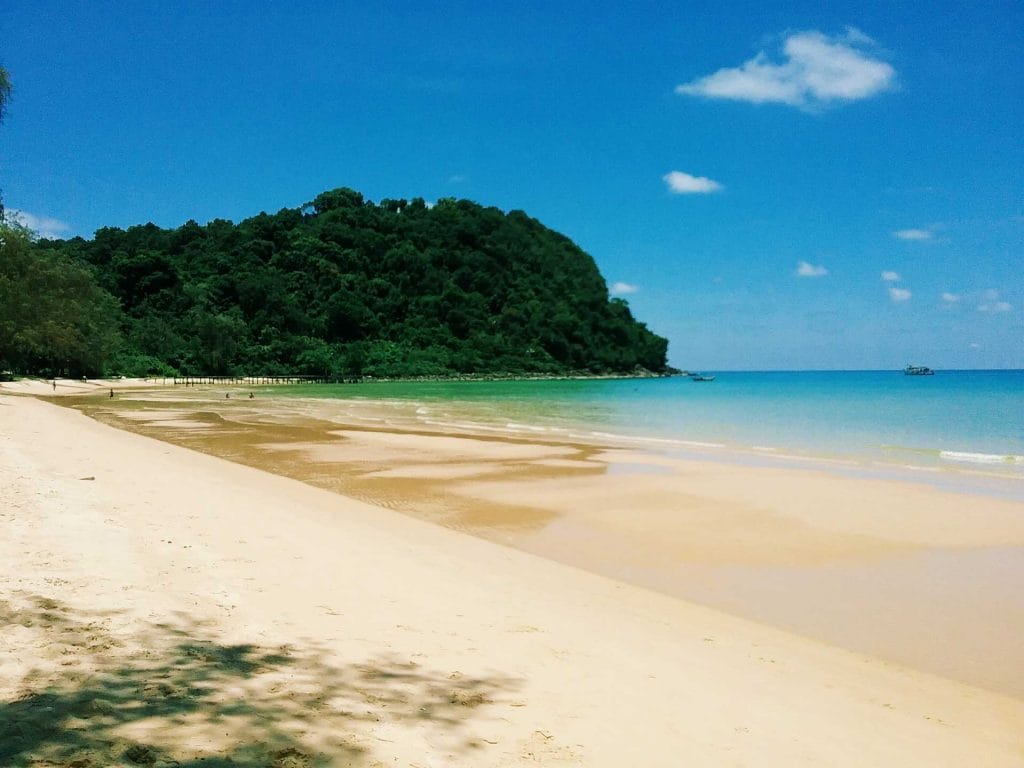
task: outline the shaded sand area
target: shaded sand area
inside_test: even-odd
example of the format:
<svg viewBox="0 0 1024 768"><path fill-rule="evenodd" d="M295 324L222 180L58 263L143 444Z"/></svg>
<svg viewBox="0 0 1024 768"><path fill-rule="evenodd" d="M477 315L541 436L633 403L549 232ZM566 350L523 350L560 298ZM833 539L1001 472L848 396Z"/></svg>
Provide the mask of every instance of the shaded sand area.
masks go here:
<svg viewBox="0 0 1024 768"><path fill-rule="evenodd" d="M471 536L283 477L120 430L36 399L0 396L0 765L320 765L535 765L1024 765L1024 701L841 649ZM419 487L436 503L461 499L450 511L417 513L525 540L568 518L545 507L550 482L607 478L607 448L444 436L438 444L407 433L394 447L407 458L390 462L382 433L318 425L239 403L236 416L255 423L251 441L211 406L188 408L171 399L124 407L136 416L105 416L244 460L250 450L274 467L307 465L311 476L337 477L336 450L353 450L352 487L403 507L406 489ZM514 475L519 479L514 505L486 501ZM929 551L954 533L937 531L905 547ZM990 535L1010 533L997 505L991 508ZM878 523L869 529L876 539L906 534ZM644 470L625 478L673 477ZM177 417L148 418L165 407ZM173 428L176 419L205 425Z"/></svg>

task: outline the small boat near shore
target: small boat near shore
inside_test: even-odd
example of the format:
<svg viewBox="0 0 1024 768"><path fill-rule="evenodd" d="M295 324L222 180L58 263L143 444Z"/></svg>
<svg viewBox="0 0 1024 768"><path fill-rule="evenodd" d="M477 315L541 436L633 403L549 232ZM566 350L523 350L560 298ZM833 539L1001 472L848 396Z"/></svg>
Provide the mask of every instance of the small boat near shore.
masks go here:
<svg viewBox="0 0 1024 768"><path fill-rule="evenodd" d="M934 375L934 370L925 366L917 366L909 364L904 370L904 375L920 376Z"/></svg>
<svg viewBox="0 0 1024 768"><path fill-rule="evenodd" d="M688 374L691 381L700 382L709 382L714 381L715 377L714 375L708 376L703 374L695 373Z"/></svg>

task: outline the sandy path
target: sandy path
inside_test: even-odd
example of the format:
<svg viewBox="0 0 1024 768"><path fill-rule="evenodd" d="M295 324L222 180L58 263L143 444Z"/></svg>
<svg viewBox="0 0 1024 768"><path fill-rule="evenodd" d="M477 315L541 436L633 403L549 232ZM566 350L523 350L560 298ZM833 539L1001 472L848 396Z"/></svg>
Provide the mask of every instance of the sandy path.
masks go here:
<svg viewBox="0 0 1024 768"><path fill-rule="evenodd" d="M26 398L0 397L0 765L104 765L119 756L128 763L197 765L203 757L251 765L608 765L1024 765L1024 703L833 648L424 523L289 480L104 426L80 414Z"/></svg>

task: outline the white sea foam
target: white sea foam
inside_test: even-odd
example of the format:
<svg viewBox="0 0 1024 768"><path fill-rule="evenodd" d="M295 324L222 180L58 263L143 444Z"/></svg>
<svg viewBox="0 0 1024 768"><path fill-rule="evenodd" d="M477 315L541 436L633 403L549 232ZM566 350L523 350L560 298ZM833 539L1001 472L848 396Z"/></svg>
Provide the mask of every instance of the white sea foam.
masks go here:
<svg viewBox="0 0 1024 768"><path fill-rule="evenodd" d="M900 469L916 472L938 473L943 471L940 467L935 467L907 464L898 464L890 465L884 462L879 462L872 462L873 466L886 468L885 467L893 466Z"/></svg>
<svg viewBox="0 0 1024 768"><path fill-rule="evenodd" d="M709 448L720 449L728 447L723 443L677 439L650 437L634 437L630 438L623 436L616 436L622 439L630 439L637 443L688 448Z"/></svg>
<svg viewBox="0 0 1024 768"><path fill-rule="evenodd" d="M444 428L448 428L471 431L475 430L493 432L506 432L511 431L506 427L498 427L475 423L432 420L433 419L424 419L423 423Z"/></svg>
<svg viewBox="0 0 1024 768"><path fill-rule="evenodd" d="M651 445L683 448L720 449L727 448L725 444L714 442L708 442L644 436L627 435L597 431L590 431L586 436L644 445Z"/></svg>
<svg viewBox="0 0 1024 768"><path fill-rule="evenodd" d="M1024 456L1012 454L1007 455L1003 454L994 454L967 452L948 451L940 451L940 458L949 461L965 463L986 464L1024 464Z"/></svg>
<svg viewBox="0 0 1024 768"><path fill-rule="evenodd" d="M723 449L727 447L724 443L677 440L668 440L652 439L651 442L672 443L687 447Z"/></svg>
<svg viewBox="0 0 1024 768"><path fill-rule="evenodd" d="M547 432L548 430L546 427L510 422L505 425L511 429L519 431L525 430L537 432Z"/></svg>

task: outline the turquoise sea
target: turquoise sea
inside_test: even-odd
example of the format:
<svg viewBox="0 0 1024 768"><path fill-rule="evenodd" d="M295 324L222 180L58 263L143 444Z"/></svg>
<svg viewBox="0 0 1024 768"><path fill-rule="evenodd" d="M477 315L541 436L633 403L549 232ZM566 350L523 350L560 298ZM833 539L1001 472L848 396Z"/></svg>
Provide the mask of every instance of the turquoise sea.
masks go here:
<svg viewBox="0 0 1024 768"><path fill-rule="evenodd" d="M905 376L901 371L825 372L720 372L712 382L696 382L687 378L556 380L482 382L390 382L296 387L287 392L302 397L368 400L399 407L407 416L430 427L456 426L503 433L595 438L642 446L689 457L713 455L755 462L818 461L870 470L974 475L1024 481L1024 371L1016 370L939 371L933 376Z"/></svg>

